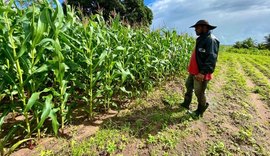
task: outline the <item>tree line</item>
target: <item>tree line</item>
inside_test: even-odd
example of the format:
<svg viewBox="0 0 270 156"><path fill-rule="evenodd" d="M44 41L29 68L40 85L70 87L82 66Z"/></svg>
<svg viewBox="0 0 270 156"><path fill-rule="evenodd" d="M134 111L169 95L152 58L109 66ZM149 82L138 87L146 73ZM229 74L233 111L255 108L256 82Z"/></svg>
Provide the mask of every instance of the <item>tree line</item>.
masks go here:
<svg viewBox="0 0 270 156"><path fill-rule="evenodd" d="M106 22L107 21L108 21L116 16L119 15L121 20L123 24L129 25L137 27L144 26L148 27L152 24L153 16L151 9L144 4L144 0L59 0L57 1L62 2L62 6L65 13L67 12L67 6L69 5L73 7L76 11L76 14L81 17L86 16L90 17L89 16L94 14L98 14L102 15ZM26 8L32 5L37 5L42 4L42 0L14 0L15 4L13 7L21 9ZM52 6L56 6L53 0L47 0ZM11 0L6 0L5 3L7 4Z"/></svg>
<svg viewBox="0 0 270 156"><path fill-rule="evenodd" d="M124 21L128 24L132 26L147 26L151 25L153 17L153 14L150 8L145 5L143 0L68 0L63 3L63 7L65 10L66 6L66 5L70 5L74 7L78 11L85 15L97 14L97 13L102 15L105 20L109 20L111 16L112 17L116 16L116 14L120 15L122 21Z"/></svg>
<svg viewBox="0 0 270 156"><path fill-rule="evenodd" d="M263 50L266 49L270 50L270 34L267 36L265 36L265 41L261 43L256 43L256 41L254 39L250 38L250 37L242 41L237 41L233 46L233 47L238 49L242 48L247 49L255 48Z"/></svg>

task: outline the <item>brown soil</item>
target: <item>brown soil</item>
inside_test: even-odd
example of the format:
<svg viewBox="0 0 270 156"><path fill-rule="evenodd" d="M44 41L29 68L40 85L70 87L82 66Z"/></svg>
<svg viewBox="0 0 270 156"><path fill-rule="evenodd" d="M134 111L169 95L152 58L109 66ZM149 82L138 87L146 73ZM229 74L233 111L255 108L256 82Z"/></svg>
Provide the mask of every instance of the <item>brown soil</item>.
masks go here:
<svg viewBox="0 0 270 156"><path fill-rule="evenodd" d="M11 156L35 156L40 154L40 151L45 150L50 150L55 152L53 153L57 153L64 150L69 144L69 141L72 140L77 141L81 141L93 135L98 131L104 120L111 118L117 115L117 111L109 110L106 114L98 115L96 116L94 121L90 121L86 120L82 121L76 125L72 125L68 126L65 127L64 134L59 134L63 137L62 138L48 137L42 138L38 141L36 142L37 146L33 149L26 148L22 148L18 150L11 154Z"/></svg>

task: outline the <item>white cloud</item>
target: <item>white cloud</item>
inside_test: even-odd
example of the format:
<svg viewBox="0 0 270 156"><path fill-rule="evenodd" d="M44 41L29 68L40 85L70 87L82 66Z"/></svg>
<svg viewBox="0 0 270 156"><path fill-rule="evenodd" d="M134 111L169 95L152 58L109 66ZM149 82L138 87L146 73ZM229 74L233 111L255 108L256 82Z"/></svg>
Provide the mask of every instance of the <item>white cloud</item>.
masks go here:
<svg viewBox="0 0 270 156"><path fill-rule="evenodd" d="M154 16L152 27L152 29L157 29L162 27L166 27L170 29L176 29L180 33L186 32L195 36L194 29L190 29L189 27L201 19L205 19L209 21L210 24L218 26L213 32L220 40L222 44L233 44L237 41L241 41L249 37L251 37L258 42L263 42L266 35L270 34L270 28L269 24L270 14L270 0L256 0L258 1L250 0L205 0L192 0L194 1L186 0L157 0L149 6L152 9Z"/></svg>

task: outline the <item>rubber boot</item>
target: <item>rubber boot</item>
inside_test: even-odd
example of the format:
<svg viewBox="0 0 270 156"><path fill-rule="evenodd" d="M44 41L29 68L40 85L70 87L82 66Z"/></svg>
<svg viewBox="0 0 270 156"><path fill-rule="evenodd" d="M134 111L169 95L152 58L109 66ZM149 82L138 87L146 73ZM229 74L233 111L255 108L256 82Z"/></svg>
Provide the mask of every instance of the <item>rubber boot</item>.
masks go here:
<svg viewBox="0 0 270 156"><path fill-rule="evenodd" d="M186 101L188 100L184 100L184 102L180 103L180 107L181 106L189 110L190 104L190 103Z"/></svg>
<svg viewBox="0 0 270 156"><path fill-rule="evenodd" d="M203 117L203 115L206 109L208 108L209 104L210 103L206 103L205 106L204 106L200 104L198 106L197 110L194 111L194 115L198 117Z"/></svg>
<svg viewBox="0 0 270 156"><path fill-rule="evenodd" d="M190 105L192 98L190 96L186 95L185 96L184 102L180 103L180 107L181 106L189 110Z"/></svg>

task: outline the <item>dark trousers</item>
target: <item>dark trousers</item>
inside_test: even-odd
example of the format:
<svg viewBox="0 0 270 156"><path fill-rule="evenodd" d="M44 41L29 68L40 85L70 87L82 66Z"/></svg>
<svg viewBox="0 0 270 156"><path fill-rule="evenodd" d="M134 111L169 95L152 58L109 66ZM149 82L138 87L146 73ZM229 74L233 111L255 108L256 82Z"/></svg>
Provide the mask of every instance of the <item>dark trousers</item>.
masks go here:
<svg viewBox="0 0 270 156"><path fill-rule="evenodd" d="M192 96L193 92L193 89L197 98L198 104L200 106L205 106L206 104L206 100L205 91L207 87L207 85L209 81L203 80L205 81L199 81L195 79L195 76L190 74L187 79L185 85L187 90L185 94L185 98L184 103L189 106L192 100Z"/></svg>

